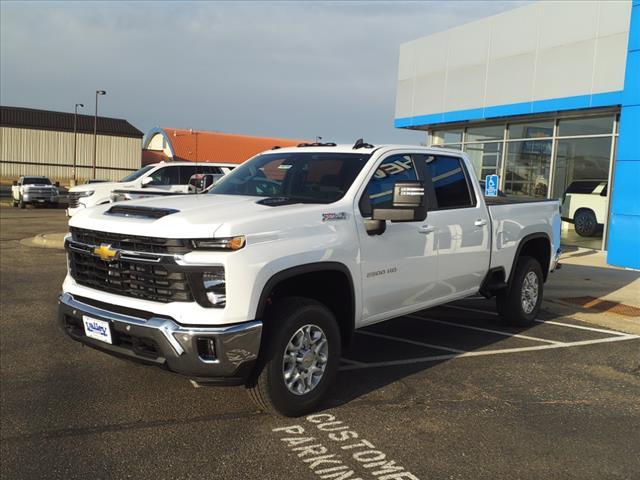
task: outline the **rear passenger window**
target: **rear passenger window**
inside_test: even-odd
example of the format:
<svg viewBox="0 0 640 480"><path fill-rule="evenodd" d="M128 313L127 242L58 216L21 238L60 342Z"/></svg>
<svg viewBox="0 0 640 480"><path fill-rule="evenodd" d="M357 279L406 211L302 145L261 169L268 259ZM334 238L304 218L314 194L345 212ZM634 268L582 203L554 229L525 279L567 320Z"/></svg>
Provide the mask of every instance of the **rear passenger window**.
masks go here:
<svg viewBox="0 0 640 480"><path fill-rule="evenodd" d="M361 214L365 217L371 216L373 207L380 208L391 208L393 197L393 186L395 182L411 180L417 180L417 173L410 155L394 155L387 158L382 162L367 185L367 189L360 202L360 208Z"/></svg>
<svg viewBox="0 0 640 480"><path fill-rule="evenodd" d="M475 205L475 197L471 192L465 169L462 160L456 157L435 155L427 159L427 170L431 177L435 194L439 209L458 208L470 207Z"/></svg>

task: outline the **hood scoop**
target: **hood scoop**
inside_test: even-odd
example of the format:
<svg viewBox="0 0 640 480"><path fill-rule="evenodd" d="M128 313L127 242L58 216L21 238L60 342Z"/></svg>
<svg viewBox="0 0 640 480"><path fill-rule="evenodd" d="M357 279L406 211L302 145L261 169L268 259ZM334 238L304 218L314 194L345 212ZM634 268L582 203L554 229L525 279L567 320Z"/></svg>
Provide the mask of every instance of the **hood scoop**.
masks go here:
<svg viewBox="0 0 640 480"><path fill-rule="evenodd" d="M137 206L117 205L112 207L103 214L108 215L137 218L158 219L179 212L177 209L145 207Z"/></svg>

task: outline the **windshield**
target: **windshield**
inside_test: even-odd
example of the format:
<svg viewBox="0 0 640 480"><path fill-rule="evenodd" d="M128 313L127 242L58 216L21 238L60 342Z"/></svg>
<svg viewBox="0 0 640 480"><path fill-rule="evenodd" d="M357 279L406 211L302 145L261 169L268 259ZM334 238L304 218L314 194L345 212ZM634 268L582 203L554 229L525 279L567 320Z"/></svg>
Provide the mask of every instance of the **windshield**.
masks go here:
<svg viewBox="0 0 640 480"><path fill-rule="evenodd" d="M290 201L313 203L332 203L343 197L369 158L371 154L353 153L326 153L297 152L293 153L272 153L260 155L236 168L222 179L209 190L209 194L244 195L262 197L275 197Z"/></svg>
<svg viewBox="0 0 640 480"><path fill-rule="evenodd" d="M129 182L135 180L147 172L156 167L156 165L147 165L125 177L120 180L122 182Z"/></svg>
<svg viewBox="0 0 640 480"><path fill-rule="evenodd" d="M23 185L33 185L38 184L51 185L51 181L47 178L39 177L25 177L23 180Z"/></svg>

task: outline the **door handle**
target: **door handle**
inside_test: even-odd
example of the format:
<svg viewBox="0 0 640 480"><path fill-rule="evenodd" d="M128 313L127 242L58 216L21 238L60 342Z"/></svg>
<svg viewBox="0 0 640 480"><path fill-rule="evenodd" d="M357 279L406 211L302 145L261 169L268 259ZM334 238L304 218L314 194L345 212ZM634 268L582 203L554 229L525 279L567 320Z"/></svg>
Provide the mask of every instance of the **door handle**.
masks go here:
<svg viewBox="0 0 640 480"><path fill-rule="evenodd" d="M431 233L435 231L435 226L425 224L425 225L420 226L418 230L420 234L426 234Z"/></svg>
<svg viewBox="0 0 640 480"><path fill-rule="evenodd" d="M475 226L479 227L487 225L487 220L483 219L479 219L474 222L474 226Z"/></svg>

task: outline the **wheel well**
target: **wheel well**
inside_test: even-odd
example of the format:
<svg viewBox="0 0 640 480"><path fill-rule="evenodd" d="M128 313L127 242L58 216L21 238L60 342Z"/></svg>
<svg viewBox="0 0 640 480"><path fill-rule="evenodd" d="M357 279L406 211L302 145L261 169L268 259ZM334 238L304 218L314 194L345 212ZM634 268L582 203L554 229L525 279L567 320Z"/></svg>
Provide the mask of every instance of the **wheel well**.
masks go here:
<svg viewBox="0 0 640 480"><path fill-rule="evenodd" d="M515 268L515 263L519 257L528 256L535 258L540 264L542 268L544 279L546 281L548 274L549 267L551 256L551 247L549 239L545 236L538 237L532 238L524 241L517 256L516 257L514 263L514 270Z"/></svg>
<svg viewBox="0 0 640 480"><path fill-rule="evenodd" d="M310 298L323 304L334 314L339 326L343 345L347 346L351 339L354 328L355 305L353 285L349 274L339 270L317 270L307 272L293 273L293 275L281 275L285 278L278 279L278 274L267 285L262 295L258 309L258 318L267 318L264 314L277 299L289 296L296 296Z"/></svg>
<svg viewBox="0 0 640 480"><path fill-rule="evenodd" d="M595 213L592 209L585 207L581 207L577 209L574 214L574 219L576 215L582 211L584 211L592 213L594 216L595 218Z"/></svg>

